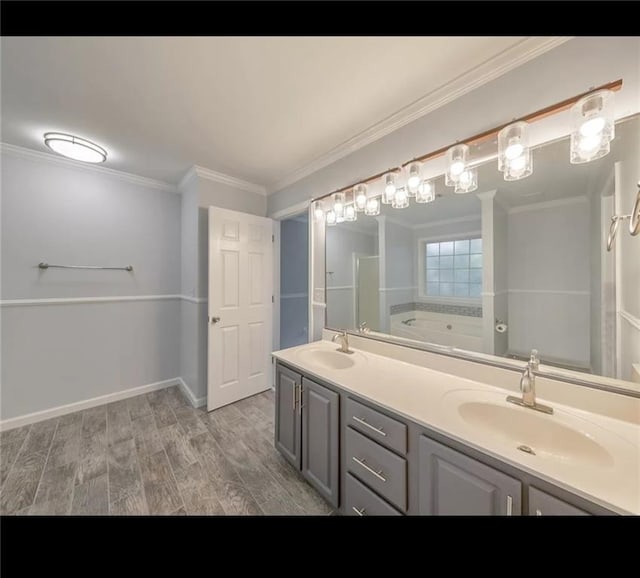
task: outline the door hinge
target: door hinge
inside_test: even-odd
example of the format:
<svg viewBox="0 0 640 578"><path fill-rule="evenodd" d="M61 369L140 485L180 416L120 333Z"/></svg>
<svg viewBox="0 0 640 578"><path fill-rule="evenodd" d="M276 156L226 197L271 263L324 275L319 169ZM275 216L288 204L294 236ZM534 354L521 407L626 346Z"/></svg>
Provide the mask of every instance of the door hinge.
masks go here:
<svg viewBox="0 0 640 578"><path fill-rule="evenodd" d="M272 234L272 244L275 240L275 235Z"/></svg>
<svg viewBox="0 0 640 578"><path fill-rule="evenodd" d="M274 295L272 295L272 303L274 303Z"/></svg>

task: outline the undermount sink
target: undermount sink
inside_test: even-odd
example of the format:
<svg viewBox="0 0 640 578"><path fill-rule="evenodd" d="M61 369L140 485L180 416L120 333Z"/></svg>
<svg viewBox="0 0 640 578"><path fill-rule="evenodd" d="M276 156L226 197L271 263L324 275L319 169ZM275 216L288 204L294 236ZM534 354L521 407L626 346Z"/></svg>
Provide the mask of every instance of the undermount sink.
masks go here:
<svg viewBox="0 0 640 578"><path fill-rule="evenodd" d="M556 410L552 416L507 403L503 394L474 390L456 390L444 395L442 402L444 411L448 411L453 417L479 440L481 436L501 446L519 450L533 459L541 459L568 466L588 467L600 470L613 468L628 460L634 460L634 447L624 439L589 421L567 412Z"/></svg>
<svg viewBox="0 0 640 578"><path fill-rule="evenodd" d="M321 368L335 370L352 368L356 362L355 357L357 353L349 354L324 348L313 348L311 349L303 349L298 354L300 360L311 365L317 366Z"/></svg>

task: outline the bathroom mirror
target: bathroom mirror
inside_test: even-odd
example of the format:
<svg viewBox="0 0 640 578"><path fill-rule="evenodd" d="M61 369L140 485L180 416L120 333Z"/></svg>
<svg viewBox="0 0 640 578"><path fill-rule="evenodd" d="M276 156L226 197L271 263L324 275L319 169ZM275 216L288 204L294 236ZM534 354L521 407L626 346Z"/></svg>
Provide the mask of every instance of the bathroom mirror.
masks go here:
<svg viewBox="0 0 640 578"><path fill-rule="evenodd" d="M368 335L408 344L436 344L467 352L526 361L532 349L537 349L543 364L559 369L632 381L640 380L640 236L631 237L627 220L621 221L611 252L607 250L607 237L612 215L631 213L640 174L640 119L637 115L617 123L609 155L584 164L569 163L569 137L533 148L533 174L520 180L505 181L494 157L478 166L478 188L472 193L455 194L441 176L434 180L436 197L432 202L418 204L413 197L406 209L383 204L378 217L357 213L357 220L326 227L326 327L357 331L360 326L372 331Z"/></svg>

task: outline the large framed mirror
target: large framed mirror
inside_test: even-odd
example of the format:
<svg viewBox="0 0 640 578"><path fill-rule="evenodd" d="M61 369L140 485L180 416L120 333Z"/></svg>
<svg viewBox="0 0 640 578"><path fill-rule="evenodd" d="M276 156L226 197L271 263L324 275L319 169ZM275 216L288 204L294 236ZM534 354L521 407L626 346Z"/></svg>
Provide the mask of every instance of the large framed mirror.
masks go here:
<svg viewBox="0 0 640 578"><path fill-rule="evenodd" d="M326 328L345 329L365 336L510 367L514 360L528 360L532 348L538 351L542 364L577 383L610 384L635 396L640 390L640 236L629 235L629 218L640 183L640 114L617 121L609 155L579 165L569 162L569 137L552 140L532 149L533 173L523 179L506 181L494 157L477 164L477 190L457 195L440 174L431 181L436 195L432 202L417 202L415 196L405 209L382 203L379 214L371 217L360 211L355 219L325 226ZM616 237L607 251L607 239L613 218L620 215Z"/></svg>

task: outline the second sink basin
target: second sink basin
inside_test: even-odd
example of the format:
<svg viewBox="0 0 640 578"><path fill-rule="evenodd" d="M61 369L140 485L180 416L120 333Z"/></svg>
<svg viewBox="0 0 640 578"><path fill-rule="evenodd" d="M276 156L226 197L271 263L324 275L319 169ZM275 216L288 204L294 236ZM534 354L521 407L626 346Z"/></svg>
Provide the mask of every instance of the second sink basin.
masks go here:
<svg viewBox="0 0 640 578"><path fill-rule="evenodd" d="M319 348L303 349L297 354L301 361L325 369L337 370L350 368L354 366L356 362L356 353L352 354L348 354L334 350L317 347Z"/></svg>
<svg viewBox="0 0 640 578"><path fill-rule="evenodd" d="M444 395L441 408L476 440L484 439L492 444L529 454L533 460L543 460L568 467L604 471L627 466L638 460L633 447L628 441L590 421L556 408L554 415L548 415L507 403L504 395L493 392L473 390L456 390Z"/></svg>

